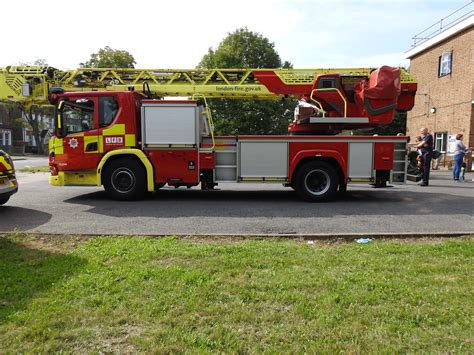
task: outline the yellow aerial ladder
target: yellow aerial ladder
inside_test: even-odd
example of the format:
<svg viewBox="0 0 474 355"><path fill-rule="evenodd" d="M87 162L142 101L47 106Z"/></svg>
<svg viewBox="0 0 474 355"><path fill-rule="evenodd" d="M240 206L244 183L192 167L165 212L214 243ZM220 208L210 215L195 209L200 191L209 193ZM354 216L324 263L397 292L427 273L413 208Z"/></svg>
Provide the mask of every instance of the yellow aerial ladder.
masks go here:
<svg viewBox="0 0 474 355"><path fill-rule="evenodd" d="M275 99L286 97L298 97L303 94L311 92L311 88L317 76L327 74L337 74L349 80L353 79L354 83L368 77L375 68L302 69L148 69L92 68L82 68L71 70L60 70L45 66L8 66L0 69L0 100L22 101L26 104L44 104L48 102L49 93L53 87L60 87L66 91L92 91L97 90L120 91L125 90L148 91L157 96L192 96L197 94L210 98L242 98ZM406 70L401 69L401 85L416 83Z"/></svg>

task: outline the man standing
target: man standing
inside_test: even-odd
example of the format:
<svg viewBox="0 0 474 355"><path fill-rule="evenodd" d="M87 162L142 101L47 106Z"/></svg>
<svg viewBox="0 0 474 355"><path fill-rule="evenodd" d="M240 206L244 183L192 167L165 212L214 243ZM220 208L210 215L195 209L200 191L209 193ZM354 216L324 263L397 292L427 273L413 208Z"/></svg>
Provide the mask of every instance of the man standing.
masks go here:
<svg viewBox="0 0 474 355"><path fill-rule="evenodd" d="M431 163L432 158L433 154L433 136L429 133L427 128L422 128L420 131L422 139L420 143L417 146L421 151L423 163L422 182L419 186L429 186L429 179Z"/></svg>

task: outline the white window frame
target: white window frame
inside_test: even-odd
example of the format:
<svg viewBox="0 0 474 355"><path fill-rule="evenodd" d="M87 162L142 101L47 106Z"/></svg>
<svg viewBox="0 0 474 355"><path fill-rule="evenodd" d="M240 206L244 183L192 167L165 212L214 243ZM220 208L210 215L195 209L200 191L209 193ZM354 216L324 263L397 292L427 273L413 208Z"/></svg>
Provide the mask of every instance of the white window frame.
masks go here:
<svg viewBox="0 0 474 355"><path fill-rule="evenodd" d="M12 145L12 131L9 129L0 129L0 145L2 145L5 147Z"/></svg>
<svg viewBox="0 0 474 355"><path fill-rule="evenodd" d="M6 146L10 146L11 144L11 131L8 131L8 130L4 132L4 141Z"/></svg>
<svg viewBox="0 0 474 355"><path fill-rule="evenodd" d="M447 132L435 132L434 143L434 149L437 150L442 153L446 153L447 145L447 140L448 136Z"/></svg>
<svg viewBox="0 0 474 355"><path fill-rule="evenodd" d="M11 146L12 142L12 131L8 129L0 129L0 145L5 146Z"/></svg>
<svg viewBox="0 0 474 355"><path fill-rule="evenodd" d="M450 52L443 52L439 58L439 77L444 77L442 76L450 75L452 72L452 51Z"/></svg>

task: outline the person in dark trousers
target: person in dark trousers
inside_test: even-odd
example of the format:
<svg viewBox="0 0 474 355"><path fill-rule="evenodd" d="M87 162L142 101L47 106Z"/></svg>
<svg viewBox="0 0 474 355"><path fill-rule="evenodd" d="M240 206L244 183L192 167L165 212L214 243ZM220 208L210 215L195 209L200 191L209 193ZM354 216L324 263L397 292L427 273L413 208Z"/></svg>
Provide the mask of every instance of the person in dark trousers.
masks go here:
<svg viewBox="0 0 474 355"><path fill-rule="evenodd" d="M427 128L422 128L420 131L422 139L417 146L420 150L422 155L423 163L422 181L419 186L429 186L429 178L430 174L431 162L433 154L433 136L429 133Z"/></svg>

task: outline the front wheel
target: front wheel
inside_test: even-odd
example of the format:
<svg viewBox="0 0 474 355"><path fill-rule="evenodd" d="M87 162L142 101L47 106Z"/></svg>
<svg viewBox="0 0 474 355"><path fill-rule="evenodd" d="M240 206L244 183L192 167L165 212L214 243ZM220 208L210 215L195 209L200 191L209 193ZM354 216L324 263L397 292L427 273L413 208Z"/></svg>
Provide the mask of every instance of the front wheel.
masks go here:
<svg viewBox="0 0 474 355"><path fill-rule="evenodd" d="M0 197L0 205L2 205L8 202L10 198L10 196L6 197Z"/></svg>
<svg viewBox="0 0 474 355"><path fill-rule="evenodd" d="M167 184L165 183L155 183L155 190L157 190L162 188Z"/></svg>
<svg viewBox="0 0 474 355"><path fill-rule="evenodd" d="M104 180L103 182L105 190L110 197L116 200L137 200L143 198L146 192L146 184L147 180L146 175L146 171L142 164L132 158L121 158L112 161L107 166L104 172Z"/></svg>
<svg viewBox="0 0 474 355"><path fill-rule="evenodd" d="M297 171L295 175L294 186L297 193L303 200L311 202L331 200L337 190L338 186L338 175L334 167L326 161L310 161L301 166Z"/></svg>

